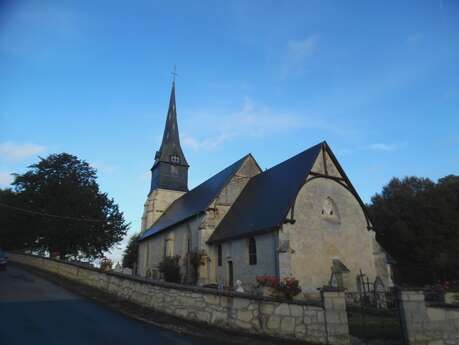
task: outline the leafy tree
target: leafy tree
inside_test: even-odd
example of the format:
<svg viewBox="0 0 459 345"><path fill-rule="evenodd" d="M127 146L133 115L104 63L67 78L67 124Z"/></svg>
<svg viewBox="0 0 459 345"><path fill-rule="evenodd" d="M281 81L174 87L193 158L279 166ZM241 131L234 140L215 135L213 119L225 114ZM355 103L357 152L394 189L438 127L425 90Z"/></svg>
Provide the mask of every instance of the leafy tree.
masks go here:
<svg viewBox="0 0 459 345"><path fill-rule="evenodd" d="M83 257L89 259L99 258L115 244L121 241L127 230L129 225L124 222L123 214L113 200L100 191L96 179L96 170L84 161L66 153L51 155L30 166L28 171L22 175L16 174L13 184L13 191L3 191L0 195L4 202L24 210L3 208L0 221L2 226L0 233L0 242L6 242L15 249L28 249L40 252L53 252L58 251L62 257ZM7 230L3 229L3 224L8 225Z"/></svg>
<svg viewBox="0 0 459 345"><path fill-rule="evenodd" d="M396 278L399 283L415 284L417 285L435 282L439 280L450 280L459 278L459 217L459 176L450 175L441 179L436 183L424 178L408 177L402 179L394 178L383 188L382 193L372 197L369 211L377 233L377 238L381 244L397 261L396 270Z"/></svg>
<svg viewBox="0 0 459 345"><path fill-rule="evenodd" d="M19 206L16 193L15 193L10 189L0 189L0 248L7 249L14 249L22 246L28 240L28 235L25 230L27 225L26 221L21 215L14 211L13 207L17 207Z"/></svg>
<svg viewBox="0 0 459 345"><path fill-rule="evenodd" d="M180 283L181 281L180 265L179 264L180 257L178 256L173 256L171 257L167 256L163 258L163 260L159 263L158 267L159 271L163 274L164 278L165 281L169 282Z"/></svg>
<svg viewBox="0 0 459 345"><path fill-rule="evenodd" d="M123 258L122 263L123 267L125 267L134 268L134 264L136 264L138 260L138 250L139 246L138 241L140 237L140 233L138 233L131 236L125 250L123 254Z"/></svg>

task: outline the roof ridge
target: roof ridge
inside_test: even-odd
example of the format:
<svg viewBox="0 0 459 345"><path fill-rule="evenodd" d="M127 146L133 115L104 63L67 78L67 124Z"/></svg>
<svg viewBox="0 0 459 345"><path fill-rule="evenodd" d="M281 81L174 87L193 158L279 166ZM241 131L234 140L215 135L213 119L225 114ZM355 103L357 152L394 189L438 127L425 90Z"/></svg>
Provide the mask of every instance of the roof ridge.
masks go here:
<svg viewBox="0 0 459 345"><path fill-rule="evenodd" d="M321 150L323 143L321 142L260 173L251 178L232 206L220 222L208 241L209 243L220 242L229 239L262 232L279 226L285 218L315 161ZM250 208L250 214L243 211Z"/></svg>

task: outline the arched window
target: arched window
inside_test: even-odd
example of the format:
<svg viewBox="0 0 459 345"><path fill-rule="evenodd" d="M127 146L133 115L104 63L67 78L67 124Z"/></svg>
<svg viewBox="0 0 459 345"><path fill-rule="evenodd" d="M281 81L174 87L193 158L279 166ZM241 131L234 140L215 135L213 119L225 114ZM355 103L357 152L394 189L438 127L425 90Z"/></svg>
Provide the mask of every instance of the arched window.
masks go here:
<svg viewBox="0 0 459 345"><path fill-rule="evenodd" d="M218 266L222 266L222 245L220 245L222 244L218 245L217 249L218 253Z"/></svg>
<svg viewBox="0 0 459 345"><path fill-rule="evenodd" d="M248 245L249 257L249 264L252 265L256 265L257 263L256 243L256 242L254 238L250 238L249 241Z"/></svg>

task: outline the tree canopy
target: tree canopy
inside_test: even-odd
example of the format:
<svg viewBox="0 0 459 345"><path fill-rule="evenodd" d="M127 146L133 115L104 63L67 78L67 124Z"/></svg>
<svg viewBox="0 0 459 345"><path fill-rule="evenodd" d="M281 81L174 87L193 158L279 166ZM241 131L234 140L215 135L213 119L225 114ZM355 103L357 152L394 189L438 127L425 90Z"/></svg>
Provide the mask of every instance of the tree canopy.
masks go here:
<svg viewBox="0 0 459 345"><path fill-rule="evenodd" d="M62 153L50 155L46 158L40 158L39 162L30 166L27 172L23 174L16 174L12 186L13 190L1 190L0 195L0 245L10 249L28 249L40 252L59 252L62 257L83 257L89 259L99 258L115 244L121 241L129 226L125 221L122 213L115 202L104 193L100 191L96 178L96 170L87 163L70 154Z"/></svg>
<svg viewBox="0 0 459 345"><path fill-rule="evenodd" d="M139 246L138 241L140 237L140 233L137 233L131 236L123 254L123 256L122 263L123 267L134 268L134 264L138 263L137 262L138 256L138 250Z"/></svg>
<svg viewBox="0 0 459 345"><path fill-rule="evenodd" d="M409 177L402 179L394 178L383 188L382 193L374 195L368 208L377 236L378 241L397 262L395 266L396 280L400 283L415 285L434 283L440 280L450 280L459 279L459 176L450 175L439 179L437 183L425 178Z"/></svg>

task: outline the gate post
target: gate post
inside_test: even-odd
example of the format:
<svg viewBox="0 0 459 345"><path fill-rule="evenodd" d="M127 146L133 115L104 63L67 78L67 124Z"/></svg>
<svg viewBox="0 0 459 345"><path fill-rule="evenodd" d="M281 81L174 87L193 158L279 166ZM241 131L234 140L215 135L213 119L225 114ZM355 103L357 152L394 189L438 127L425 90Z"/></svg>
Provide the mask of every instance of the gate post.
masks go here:
<svg viewBox="0 0 459 345"><path fill-rule="evenodd" d="M405 344L414 345L423 345L427 343L424 332L424 326L423 324L426 317L426 306L424 293L422 289L404 289L399 291L399 295L401 323Z"/></svg>
<svg viewBox="0 0 459 345"><path fill-rule="evenodd" d="M350 345L350 337L346 307L344 290L335 288L323 287L325 288L320 289L323 304L325 311L325 325L327 340L327 344Z"/></svg>

